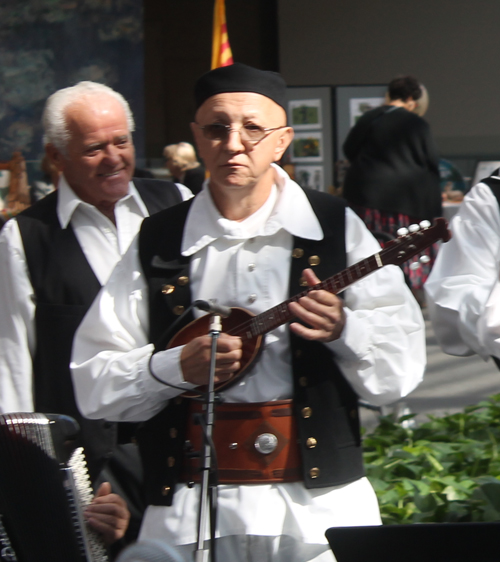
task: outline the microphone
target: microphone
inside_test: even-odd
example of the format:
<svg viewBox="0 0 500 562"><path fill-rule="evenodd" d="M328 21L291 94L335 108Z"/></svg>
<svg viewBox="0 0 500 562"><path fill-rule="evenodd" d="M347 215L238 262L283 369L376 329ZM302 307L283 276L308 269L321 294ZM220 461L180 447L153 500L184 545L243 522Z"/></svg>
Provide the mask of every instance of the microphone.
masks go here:
<svg viewBox="0 0 500 562"><path fill-rule="evenodd" d="M184 556L171 546L159 540L153 540L151 539L137 542L124 549L117 558L115 562L187 562Z"/></svg>
<svg viewBox="0 0 500 562"><path fill-rule="evenodd" d="M223 305L217 304L213 298L207 301L203 300L198 300L194 301L193 306L199 309L210 313L219 315L224 318L230 317L231 312L231 308Z"/></svg>

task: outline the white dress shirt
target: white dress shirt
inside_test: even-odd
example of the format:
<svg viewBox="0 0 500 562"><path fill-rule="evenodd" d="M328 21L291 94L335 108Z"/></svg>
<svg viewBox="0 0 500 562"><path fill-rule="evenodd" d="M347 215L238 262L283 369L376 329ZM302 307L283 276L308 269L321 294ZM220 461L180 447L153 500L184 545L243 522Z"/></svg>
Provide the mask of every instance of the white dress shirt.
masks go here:
<svg viewBox="0 0 500 562"><path fill-rule="evenodd" d="M430 276L425 285L429 312L437 340L445 352L453 355L464 356L476 354L487 360L491 354L500 357L500 308L499 304L500 240L500 221L499 204L491 190L486 184L479 183L467 193L458 211L451 221L450 226L452 233L452 239L441 246Z"/></svg>
<svg viewBox="0 0 500 562"><path fill-rule="evenodd" d="M0 233L0 269L2 273L0 287L0 412L32 412L34 407L32 389L32 359L36 348L34 321L36 304L33 288L31 284L21 237L17 221L13 219L7 222ZM66 228L70 223L86 257L100 284L105 284L118 261L128 248L139 229L143 219L149 214L133 183L129 182L129 194L117 202L114 209L116 225L93 206L83 201L73 192L62 175L58 188L57 215L62 228ZM191 191L178 184L183 200L192 197Z"/></svg>
<svg viewBox="0 0 500 562"><path fill-rule="evenodd" d="M256 213L241 222L228 221L219 214L206 187L194 200L188 215L181 253L191 256L190 275L193 300L217 298L222 305L243 306L257 314L287 300L292 235L322 240L322 230L303 191L280 168L276 167L276 184L268 200ZM73 378L80 410L89 417L134 421L149 419L180 391L164 385L150 377L147 365L154 347L148 341L148 292L138 255L137 241L134 241L87 314L76 335L72 362ZM336 352L339 366L358 394L376 404L392 402L412 391L422 379L426 359L423 319L419 308L405 284L401 270L389 265L358 282L345 292L347 322L341 337L328 345ZM331 525L380 524L380 517L376 497L368 481L364 478L347 485L308 491L301 482L273 485L219 486L219 535L289 535L304 543L326 545L324 531ZM267 335L262 355L243 380L223 393L226 401L251 402L289 398L292 394L290 350L287 326L282 326ZM148 507L142 530L142 538L159 538L178 545L196 542L196 517L199 489L178 485L173 507ZM359 218L352 211L346 210L346 246L349 266L381 249ZM179 363L180 347L155 354L152 365L156 375L173 385L191 388L183 379Z"/></svg>

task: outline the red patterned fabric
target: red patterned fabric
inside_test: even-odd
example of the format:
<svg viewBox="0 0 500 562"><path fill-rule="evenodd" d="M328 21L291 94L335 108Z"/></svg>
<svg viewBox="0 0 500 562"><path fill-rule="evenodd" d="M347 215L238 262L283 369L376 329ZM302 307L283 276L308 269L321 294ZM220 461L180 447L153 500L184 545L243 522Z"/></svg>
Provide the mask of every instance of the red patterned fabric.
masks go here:
<svg viewBox="0 0 500 562"><path fill-rule="evenodd" d="M420 220L401 213L394 213L382 211L354 205L350 206L364 222L369 230L373 233L385 233L397 238L397 230L402 227L407 227L412 224L418 224ZM414 257L411 261L404 263L402 267L406 280L412 290L421 290L429 275L437 254L438 244L434 244L419 255L425 255L430 258L430 262L426 264L422 264L418 262L418 256ZM409 268L412 261L418 263L418 267L415 269ZM378 239L383 247L385 241Z"/></svg>

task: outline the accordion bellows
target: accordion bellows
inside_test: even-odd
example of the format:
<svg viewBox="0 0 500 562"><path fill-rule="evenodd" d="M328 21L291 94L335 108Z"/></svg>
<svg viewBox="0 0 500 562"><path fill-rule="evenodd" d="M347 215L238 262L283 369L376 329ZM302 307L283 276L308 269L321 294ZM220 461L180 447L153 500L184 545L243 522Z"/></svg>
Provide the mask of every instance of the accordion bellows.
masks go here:
<svg viewBox="0 0 500 562"><path fill-rule="evenodd" d="M99 535L85 523L82 512L92 500L93 495L87 471L83 449L77 446L79 429L77 422L68 416L33 413L0 415L0 561L17 562L104 562L108 560L106 550Z"/></svg>

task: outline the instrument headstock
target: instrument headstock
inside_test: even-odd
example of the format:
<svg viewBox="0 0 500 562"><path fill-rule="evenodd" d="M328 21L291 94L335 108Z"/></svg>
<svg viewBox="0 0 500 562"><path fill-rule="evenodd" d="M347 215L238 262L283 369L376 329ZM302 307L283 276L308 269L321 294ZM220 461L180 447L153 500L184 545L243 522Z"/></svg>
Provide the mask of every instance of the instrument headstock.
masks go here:
<svg viewBox="0 0 500 562"><path fill-rule="evenodd" d="M433 227L429 221L423 221L419 224L410 225L408 228L402 228L398 230L398 237L384 245L384 247L379 256L384 265L392 264L396 265L400 265L407 261L437 241L447 242L451 237L451 233L448 228L448 222L443 218L434 219ZM423 263L428 262L429 258L422 256Z"/></svg>

